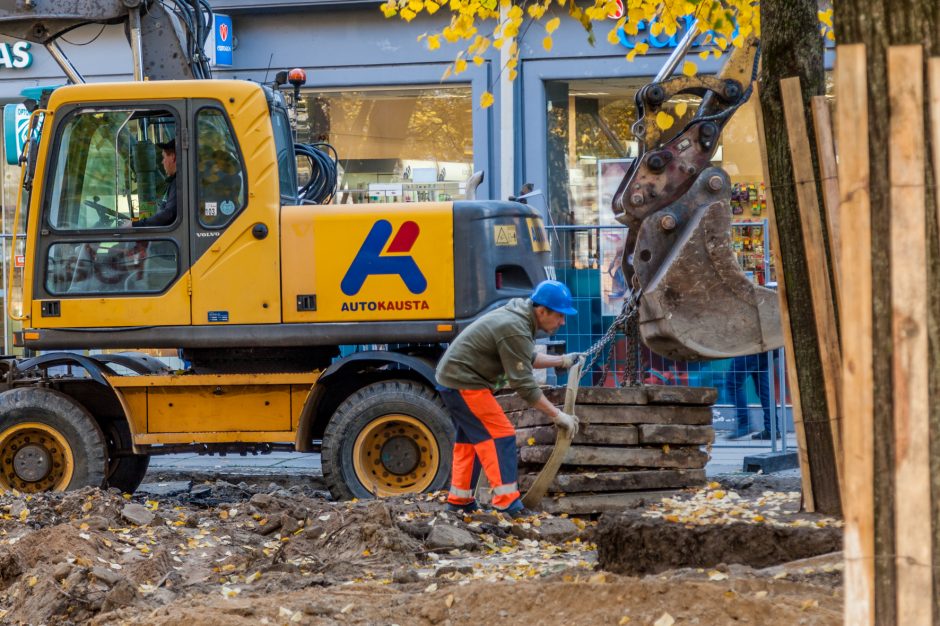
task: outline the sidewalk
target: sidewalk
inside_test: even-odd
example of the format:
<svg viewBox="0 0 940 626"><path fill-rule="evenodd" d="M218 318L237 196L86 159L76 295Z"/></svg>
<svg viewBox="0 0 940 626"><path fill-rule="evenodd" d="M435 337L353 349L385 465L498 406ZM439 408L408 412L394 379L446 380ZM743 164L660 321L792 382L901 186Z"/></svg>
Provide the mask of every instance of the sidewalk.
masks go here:
<svg viewBox="0 0 940 626"><path fill-rule="evenodd" d="M223 474L229 472L236 474L279 475L304 475L321 476L320 453L307 453L273 452L269 454L253 456L228 455L224 457L192 454L159 455L151 457L150 471L193 471ZM711 475L742 472L744 457L771 451L770 441L729 441L724 432L719 432L711 450L711 459L706 466L706 475ZM789 450L795 450L795 436L790 432L787 445ZM782 449L778 439L777 450Z"/></svg>

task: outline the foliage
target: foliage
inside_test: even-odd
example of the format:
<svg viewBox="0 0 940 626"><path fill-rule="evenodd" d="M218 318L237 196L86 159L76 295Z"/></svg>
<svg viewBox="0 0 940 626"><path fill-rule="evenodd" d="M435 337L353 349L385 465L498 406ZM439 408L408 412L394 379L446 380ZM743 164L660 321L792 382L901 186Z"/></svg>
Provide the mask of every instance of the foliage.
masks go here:
<svg viewBox="0 0 940 626"><path fill-rule="evenodd" d="M605 36L610 44L618 44L618 31L622 28L625 34L635 38L636 44L625 57L630 60L649 51L649 37L672 36L684 26L684 18L691 15L696 18L709 46L699 54L701 58L718 57L731 46L740 45L749 34L760 35L759 0L390 0L386 0L380 7L387 18L397 17L410 22L423 12L432 15L442 10L452 13L449 24L439 31L421 35L418 41L425 41L429 50L436 50L444 43L458 45L458 52L441 79L466 72L470 63L480 66L484 63L484 54L491 48L508 50L508 58L503 68L511 81L517 77L520 51L519 40L537 22L545 30L541 47L550 52L553 47L553 35L562 25L560 14L566 13L584 29L590 42L595 44L595 28L612 22L609 16L618 14L618 2L623 1L623 14ZM487 91L481 98L481 107L492 105L493 95ZM696 73L695 63L686 62L681 71L689 75ZM644 20L650 27L641 34L640 28ZM827 16L831 26L831 10Z"/></svg>

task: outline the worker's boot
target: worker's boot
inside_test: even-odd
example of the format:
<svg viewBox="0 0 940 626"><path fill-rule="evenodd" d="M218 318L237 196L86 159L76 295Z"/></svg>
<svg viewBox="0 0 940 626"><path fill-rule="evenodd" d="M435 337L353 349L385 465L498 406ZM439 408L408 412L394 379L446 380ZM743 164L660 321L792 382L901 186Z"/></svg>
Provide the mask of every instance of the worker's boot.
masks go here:
<svg viewBox="0 0 940 626"><path fill-rule="evenodd" d="M467 504L461 505L453 504L448 502L445 506L445 511L449 512L470 514L481 509L475 500Z"/></svg>
<svg viewBox="0 0 940 626"><path fill-rule="evenodd" d="M505 509L499 510L498 511L514 519L530 517L536 515L536 512L528 509L524 506L521 500L516 500Z"/></svg>

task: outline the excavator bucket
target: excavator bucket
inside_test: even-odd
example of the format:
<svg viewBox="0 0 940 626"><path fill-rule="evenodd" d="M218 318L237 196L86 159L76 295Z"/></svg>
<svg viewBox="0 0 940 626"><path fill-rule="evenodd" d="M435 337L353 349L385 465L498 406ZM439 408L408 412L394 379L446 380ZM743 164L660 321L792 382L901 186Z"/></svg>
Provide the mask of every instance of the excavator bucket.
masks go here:
<svg viewBox="0 0 940 626"><path fill-rule="evenodd" d="M633 258L633 270L642 290L639 306L639 326L643 342L656 353L677 360L693 361L718 359L762 352L781 347L782 337L778 297L775 291L753 284L745 275L736 261L731 243L730 181L726 173L717 167L704 170L680 201L664 208L644 220L639 230Z"/></svg>

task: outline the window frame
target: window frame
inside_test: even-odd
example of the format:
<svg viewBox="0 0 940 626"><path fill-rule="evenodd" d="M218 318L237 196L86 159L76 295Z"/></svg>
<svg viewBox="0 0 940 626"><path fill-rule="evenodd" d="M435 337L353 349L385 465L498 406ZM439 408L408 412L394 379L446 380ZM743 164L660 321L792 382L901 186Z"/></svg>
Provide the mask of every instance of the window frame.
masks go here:
<svg viewBox="0 0 940 626"><path fill-rule="evenodd" d="M193 141L192 151L193 169L193 181L195 189L195 194L193 200L195 204L195 228L214 231L223 230L229 226L248 206L250 199L249 177L246 160L238 138L227 111L221 103L205 102L197 102L192 115L193 129L192 133ZM233 212L224 223L211 225L204 223L202 214L199 208L201 201L200 175L199 168L200 163L199 156L200 149L199 136L199 115L206 110L212 110L220 113L228 131L234 147L241 173L244 200L242 205Z"/></svg>

